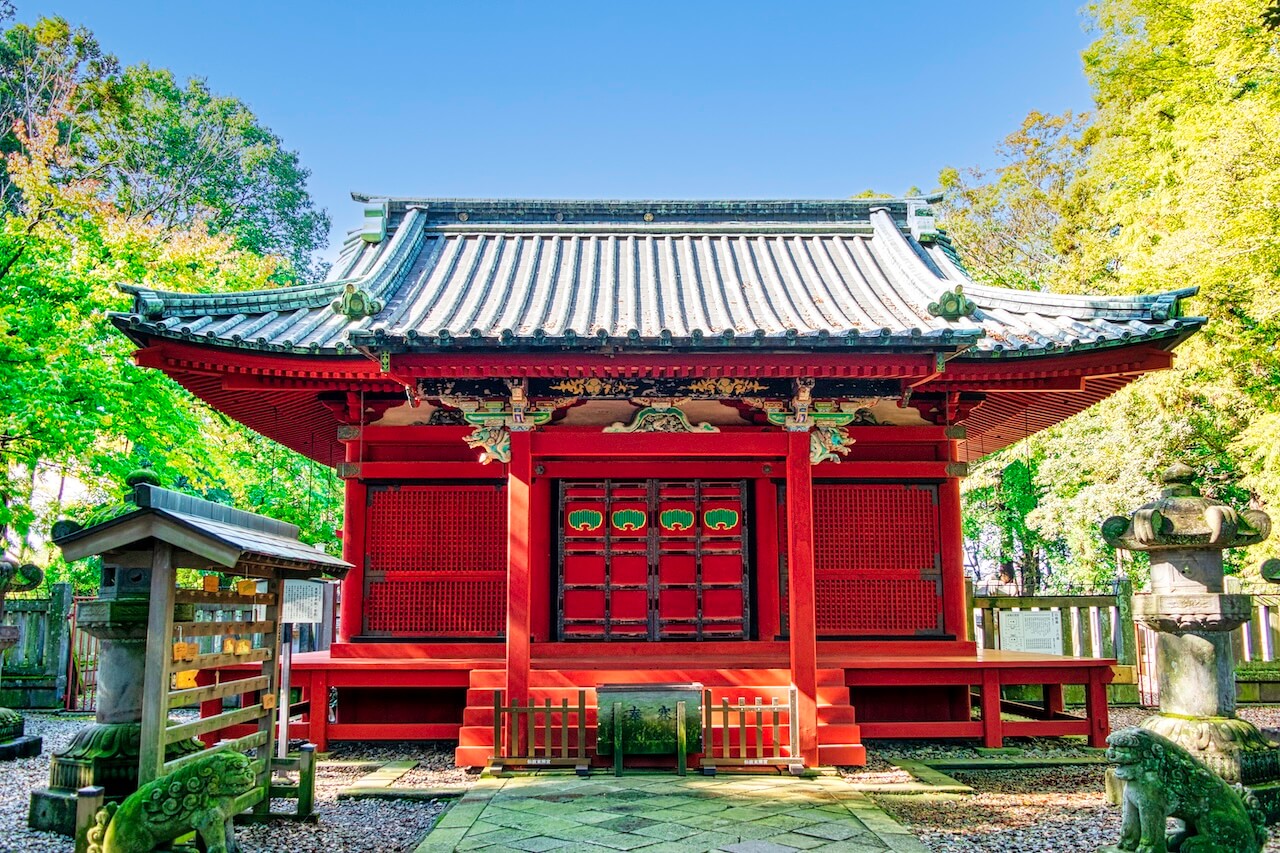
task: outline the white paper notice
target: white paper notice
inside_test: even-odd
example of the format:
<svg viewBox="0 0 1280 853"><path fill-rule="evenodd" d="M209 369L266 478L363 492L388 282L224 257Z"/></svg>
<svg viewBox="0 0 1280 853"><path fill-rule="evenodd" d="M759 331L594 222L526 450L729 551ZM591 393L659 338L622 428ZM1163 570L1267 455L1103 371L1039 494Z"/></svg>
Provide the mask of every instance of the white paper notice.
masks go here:
<svg viewBox="0 0 1280 853"><path fill-rule="evenodd" d="M322 621L324 583L304 580L283 580L283 598L279 621L283 623L314 624Z"/></svg>
<svg viewBox="0 0 1280 853"><path fill-rule="evenodd" d="M1021 611L999 610L999 647L1005 650L1034 652L1059 655L1063 653L1061 612L1057 610L1037 611Z"/></svg>

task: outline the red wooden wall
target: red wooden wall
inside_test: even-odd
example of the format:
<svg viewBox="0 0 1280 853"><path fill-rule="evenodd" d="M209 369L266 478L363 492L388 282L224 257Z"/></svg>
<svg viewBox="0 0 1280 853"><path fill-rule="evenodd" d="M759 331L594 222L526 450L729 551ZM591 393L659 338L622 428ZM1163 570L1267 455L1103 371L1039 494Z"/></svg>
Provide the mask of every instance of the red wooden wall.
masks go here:
<svg viewBox="0 0 1280 853"><path fill-rule="evenodd" d="M939 635L943 632L940 527L937 486L827 481L814 484L814 537L816 609L818 637Z"/></svg>

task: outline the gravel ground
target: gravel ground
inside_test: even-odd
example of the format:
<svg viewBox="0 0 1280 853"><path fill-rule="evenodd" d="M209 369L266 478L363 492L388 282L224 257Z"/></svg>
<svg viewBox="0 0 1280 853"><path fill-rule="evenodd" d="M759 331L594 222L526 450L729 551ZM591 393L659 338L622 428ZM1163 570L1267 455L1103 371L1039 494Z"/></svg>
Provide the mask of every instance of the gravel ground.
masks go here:
<svg viewBox="0 0 1280 853"><path fill-rule="evenodd" d="M30 792L36 788L47 786L49 775L49 757L52 752L65 748L78 730L92 721L92 717L87 715L47 715L24 711L26 734L43 737L43 750L40 755L32 758L0 763L0 851L7 853L14 851L39 851L43 853L73 853L73 843L60 835L31 831L27 825L27 817L30 800Z"/></svg>
<svg viewBox="0 0 1280 853"><path fill-rule="evenodd" d="M919 835L927 847L936 853L1009 853L1033 850L1060 853L1093 850L1118 838L1119 815L1103 802L1102 766L951 773L954 777L976 789L974 795L936 796L875 795L876 802ZM417 802L373 799L336 801L337 791L374 769L368 762L415 759L421 763L395 784L423 788L469 784L477 777L452 767L451 742L336 743L330 757L335 763L322 763L317 777L317 825L280 822L237 829L245 853L352 853L411 851L448 801ZM60 836L33 832L25 826L30 791L47 783L49 754L64 747L88 717L27 713L27 732L45 738L42 755L0 766L0 853L73 853L70 841ZM843 768L847 779L886 785L911 781L911 777L888 762L887 755L920 760L981 757L971 745L945 742L873 741L865 768ZM1008 744L1022 749L1025 757L1064 757L1091 754L1081 739L1013 739ZM1245 707L1239 713L1280 741L1280 707ZM1143 709L1113 708L1110 713L1113 729L1136 724L1151 712ZM1280 853L1280 838L1266 846L1267 853Z"/></svg>
<svg viewBox="0 0 1280 853"><path fill-rule="evenodd" d="M369 760L379 763L395 759L416 759L422 763L398 782L397 786L431 787L471 783L476 777L452 767L453 743L335 744L333 765L322 761L317 774L316 809L320 821L313 825L281 821L266 825L238 826L236 834L245 853L395 853L412 850L448 802L366 799L337 801L337 791L374 769L374 765L353 763ZM47 785L50 754L66 746L77 731L92 720L88 717L26 712L26 733L44 737L44 750L40 756L0 765L0 853L74 853L71 841L63 836L29 831L26 823L30 790ZM285 810L292 809L292 802L277 801L273 806Z"/></svg>
<svg viewBox="0 0 1280 853"><path fill-rule="evenodd" d="M948 773L976 790L972 795L936 796L874 795L875 802L918 835L924 844L934 853L1010 853L1031 850L1061 853L1096 850L1100 845L1116 843L1119 832L1119 812L1106 805L1103 794L1103 766ZM873 741L866 769L845 768L846 777L861 782L904 781L883 756L892 755L927 761L932 758L979 758L972 745L897 741ZM1006 744L1024 749L1024 757L1071 757L1089 754L1082 739L1010 739ZM1245 707L1238 713L1267 731L1273 738L1280 739L1280 707ZM1152 712L1136 708L1112 708L1112 729L1135 725ZM1280 853L1280 838L1273 839L1265 849L1268 853Z"/></svg>

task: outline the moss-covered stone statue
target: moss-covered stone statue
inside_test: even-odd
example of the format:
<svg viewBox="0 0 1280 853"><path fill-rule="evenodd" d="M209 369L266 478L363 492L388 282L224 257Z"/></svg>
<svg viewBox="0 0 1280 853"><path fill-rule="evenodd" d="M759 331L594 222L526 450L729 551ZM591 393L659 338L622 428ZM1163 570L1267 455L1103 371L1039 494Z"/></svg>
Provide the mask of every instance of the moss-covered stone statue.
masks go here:
<svg viewBox="0 0 1280 853"><path fill-rule="evenodd" d="M1123 783L1121 836L1118 845L1103 847L1101 853L1259 853L1267 838L1264 818L1254 799L1240 786L1230 786L1179 745L1146 729L1135 727L1115 731L1108 739L1107 757L1115 766L1115 777ZM1166 835L1167 817L1175 817L1184 824L1182 829Z"/></svg>
<svg viewBox="0 0 1280 853"><path fill-rule="evenodd" d="M219 749L143 786L118 806L110 804L98 812L88 834L88 853L148 853L194 830L199 834L209 853L238 853L232 826L235 799L251 790L256 781L250 759L241 753Z"/></svg>

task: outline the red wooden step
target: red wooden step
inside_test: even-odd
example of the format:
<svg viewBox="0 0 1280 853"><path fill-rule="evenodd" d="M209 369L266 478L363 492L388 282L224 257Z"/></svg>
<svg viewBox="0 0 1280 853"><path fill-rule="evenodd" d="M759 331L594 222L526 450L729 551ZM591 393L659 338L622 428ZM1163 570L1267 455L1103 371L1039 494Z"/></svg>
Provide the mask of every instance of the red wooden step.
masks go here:
<svg viewBox="0 0 1280 853"><path fill-rule="evenodd" d="M679 683L695 681L710 687L773 687L790 684L790 672L784 669L702 669L691 667L623 670L589 669L535 669L530 672L530 687L594 687L600 684L615 683ZM506 685L506 674L504 669L479 669L470 671L470 685L474 688L503 689ZM817 681L820 686L845 687L843 670L818 670Z"/></svg>
<svg viewBox="0 0 1280 853"><path fill-rule="evenodd" d="M828 724L851 724L856 722L856 712L852 705L819 705L817 709L819 725Z"/></svg>
<svg viewBox="0 0 1280 853"><path fill-rule="evenodd" d="M491 746L460 746L455 749L455 767L485 767L493 751Z"/></svg>
<svg viewBox="0 0 1280 853"><path fill-rule="evenodd" d="M832 765L843 766L863 766L866 762L866 756L865 747L860 744L819 744L819 763L826 766Z"/></svg>
<svg viewBox="0 0 1280 853"><path fill-rule="evenodd" d="M841 685L831 686L823 685L819 685L817 689L817 701L819 705L847 705L851 703L847 686Z"/></svg>
<svg viewBox="0 0 1280 853"><path fill-rule="evenodd" d="M829 724L818 726L818 743L851 744L861 743L860 727L855 724Z"/></svg>

